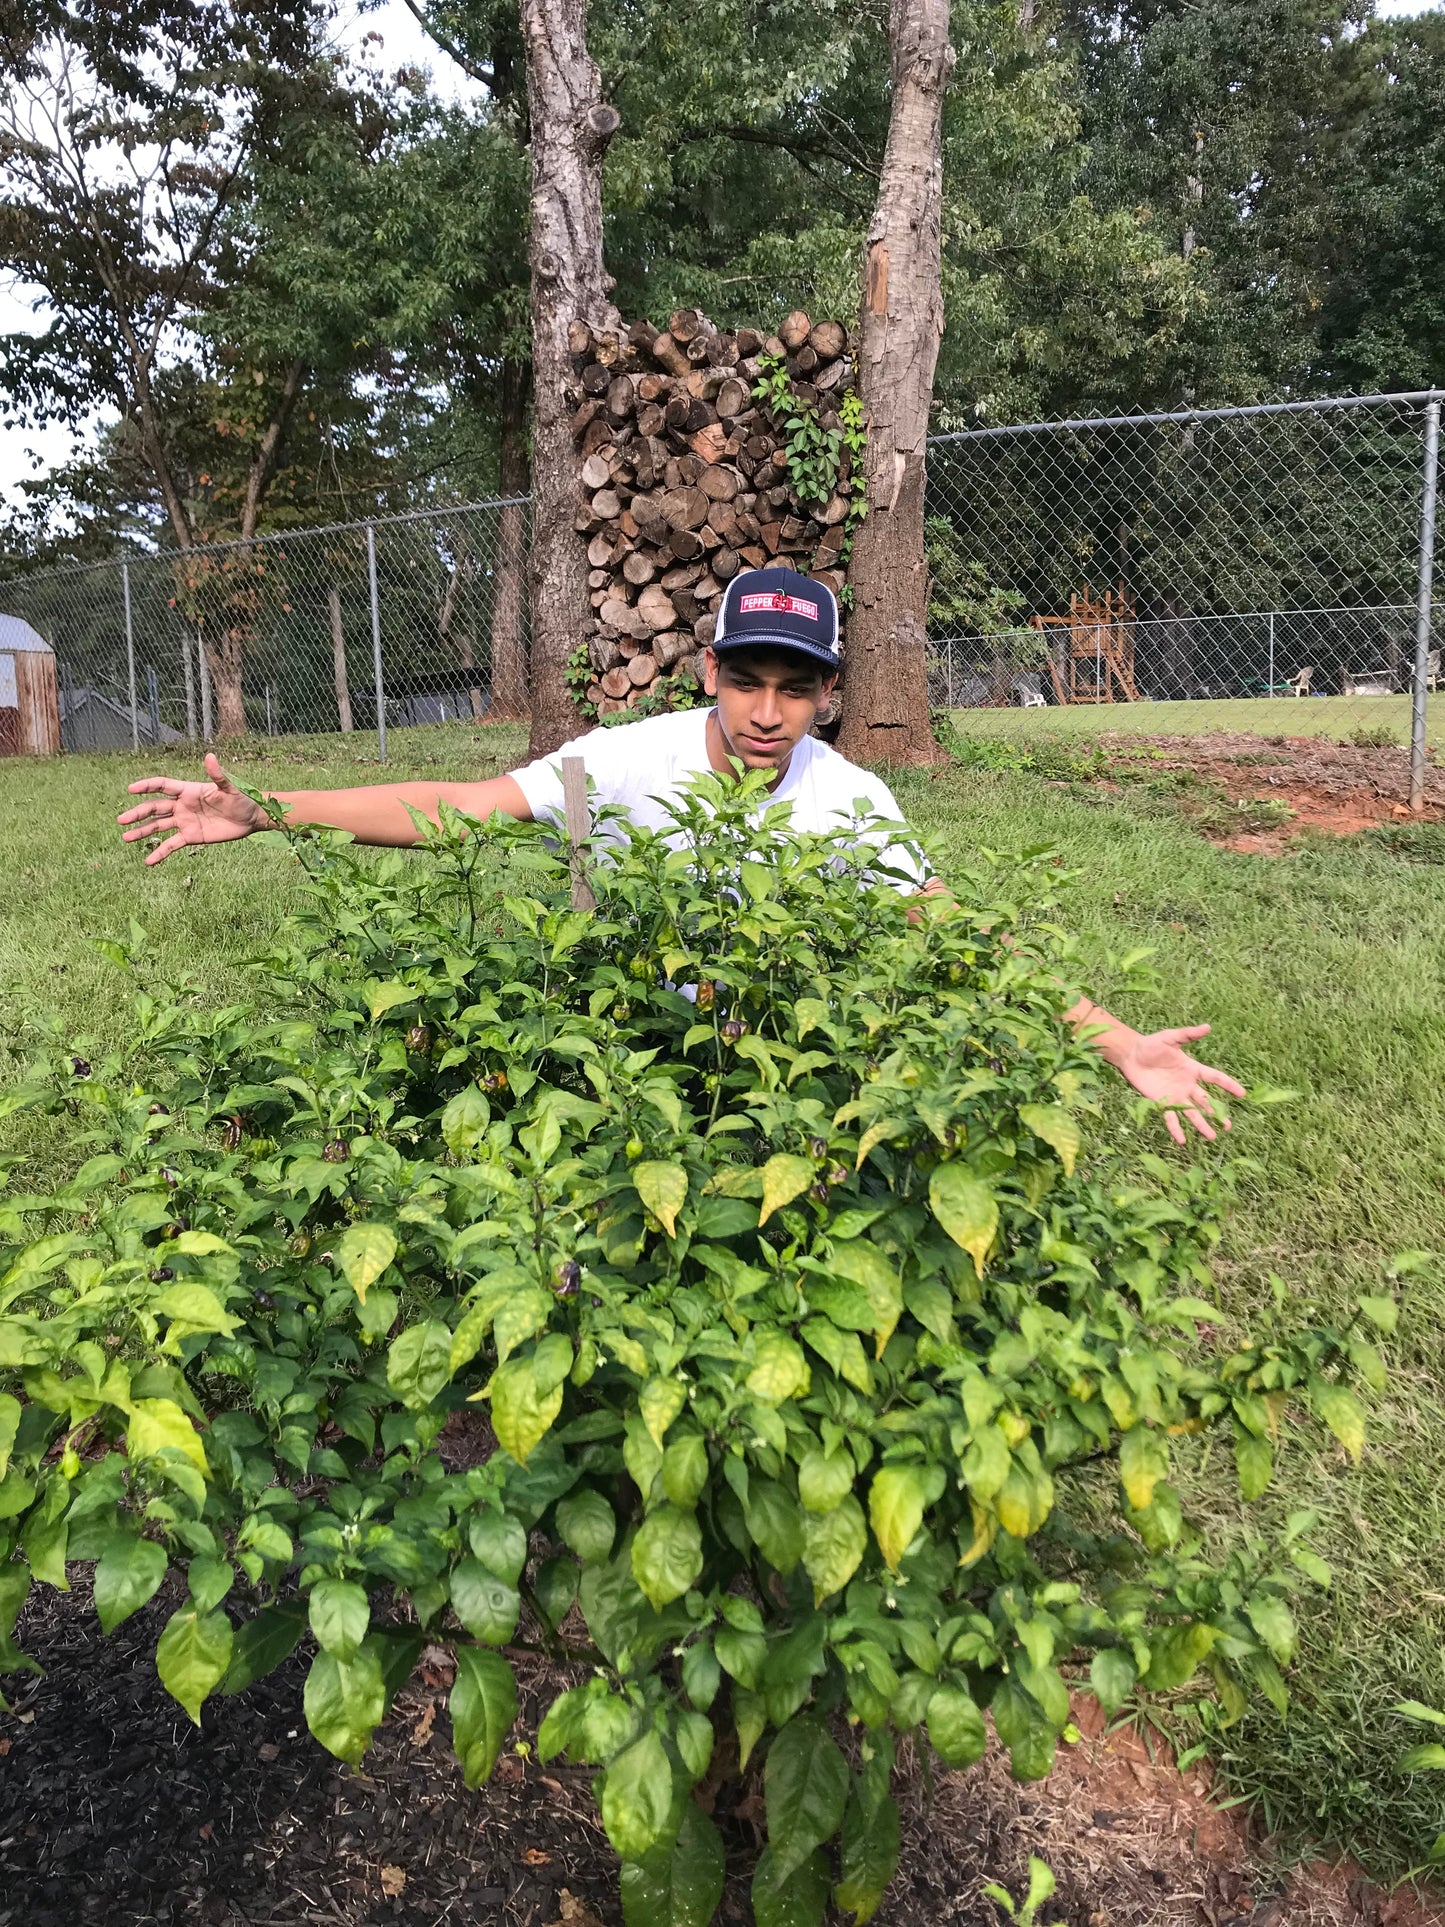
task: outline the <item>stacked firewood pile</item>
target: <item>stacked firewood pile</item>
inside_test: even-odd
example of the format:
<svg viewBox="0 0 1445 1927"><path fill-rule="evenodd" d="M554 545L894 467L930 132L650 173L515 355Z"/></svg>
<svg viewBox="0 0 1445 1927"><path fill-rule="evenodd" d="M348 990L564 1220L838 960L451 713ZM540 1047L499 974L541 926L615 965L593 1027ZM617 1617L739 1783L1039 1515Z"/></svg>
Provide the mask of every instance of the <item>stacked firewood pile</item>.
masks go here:
<svg viewBox="0 0 1445 1927"><path fill-rule="evenodd" d="M575 525L587 543L594 628L586 640L591 673L586 697L602 716L637 704L663 678L684 668L701 679L701 649L712 640L723 587L741 570L785 562L841 591L845 578L838 564L848 510L847 494L836 493L825 503L802 503L790 485L782 425L752 394L765 353L784 357L795 400L811 406L824 430L839 426L838 406L853 377L852 343L844 326L793 312L771 338L749 328L720 333L699 311L675 310L664 333L638 322L624 334L595 335L587 323L574 322L569 337L575 372L573 431L578 446L583 499Z"/></svg>

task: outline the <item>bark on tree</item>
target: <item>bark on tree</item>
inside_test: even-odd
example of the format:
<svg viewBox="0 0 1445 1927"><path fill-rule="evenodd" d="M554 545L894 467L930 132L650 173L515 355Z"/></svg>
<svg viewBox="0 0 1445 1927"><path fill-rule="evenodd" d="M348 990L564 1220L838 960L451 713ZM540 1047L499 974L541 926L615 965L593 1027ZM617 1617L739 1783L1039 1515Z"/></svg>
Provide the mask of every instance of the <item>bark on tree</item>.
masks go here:
<svg viewBox="0 0 1445 1927"><path fill-rule="evenodd" d="M333 677L339 725L342 733L353 733L353 722L350 699L345 640L339 591L333 584L328 591L328 599L333 659Z"/></svg>
<svg viewBox="0 0 1445 1927"><path fill-rule="evenodd" d="M521 0L530 118L532 177L530 217L531 310L534 372L531 591L531 756L548 754L576 731L579 720L564 678L567 660L590 626L588 564L574 527L579 493L566 389L573 379L568 343L568 327L579 318L600 332L620 325L603 262L601 180L603 154L621 119L615 109L602 101L599 71L586 50L584 0Z"/></svg>
<svg viewBox="0 0 1445 1927"><path fill-rule="evenodd" d="M857 762L901 764L932 761L938 756L929 721L926 663L928 576L924 552L925 455L931 393L943 323L941 284L942 107L956 57L949 41L949 0L890 0L892 84L890 122L878 197L865 248L858 383L869 426L865 476L869 512L856 533L849 571L854 606L849 619L843 723L837 747Z"/></svg>
<svg viewBox="0 0 1445 1927"><path fill-rule="evenodd" d="M518 720L527 717L526 582L526 507L518 505L499 510L491 624L491 719ZM500 439L500 491L503 497L526 497L531 483L526 434L526 410L531 371L527 365L507 356L502 363Z"/></svg>

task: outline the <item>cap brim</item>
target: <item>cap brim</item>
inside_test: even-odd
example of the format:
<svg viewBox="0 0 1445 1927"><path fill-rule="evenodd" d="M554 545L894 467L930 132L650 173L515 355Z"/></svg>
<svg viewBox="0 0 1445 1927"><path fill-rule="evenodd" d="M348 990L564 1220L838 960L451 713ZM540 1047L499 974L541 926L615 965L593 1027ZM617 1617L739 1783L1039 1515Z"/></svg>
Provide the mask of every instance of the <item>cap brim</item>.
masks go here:
<svg viewBox="0 0 1445 1927"><path fill-rule="evenodd" d="M801 641L795 635L753 630L742 633L715 637L711 646L716 654L752 647L771 647L805 657L821 666L837 671L841 666L841 658L835 653L829 652L822 646Z"/></svg>

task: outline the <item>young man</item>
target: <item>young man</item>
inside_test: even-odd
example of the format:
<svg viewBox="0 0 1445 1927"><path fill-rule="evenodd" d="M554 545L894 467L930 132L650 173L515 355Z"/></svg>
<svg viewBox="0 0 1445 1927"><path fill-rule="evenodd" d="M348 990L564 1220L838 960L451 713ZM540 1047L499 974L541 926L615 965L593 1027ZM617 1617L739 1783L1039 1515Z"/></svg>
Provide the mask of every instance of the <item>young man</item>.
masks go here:
<svg viewBox="0 0 1445 1927"><path fill-rule="evenodd" d="M405 782L348 789L273 793L292 823L343 829L365 844L409 847L419 840L407 806L435 820L440 802L483 820L496 811L523 820L562 818L561 756L582 757L599 803L621 804L640 825L667 827L666 808L692 776L708 771L727 774L735 763L773 773L772 798L790 803L794 827L814 832L851 826L860 810L897 823L901 812L887 786L809 734L840 673L837 605L830 589L780 566L735 576L723 596L714 643L707 651L705 689L716 705L587 733L554 754L487 782ZM1239 1083L1191 1057L1182 1046L1208 1033L1207 1024L1142 1035L1083 997L1068 1013L1069 1021L1094 1033L1098 1049L1136 1091L1167 1106L1165 1123L1176 1142L1185 1142L1178 1111L1206 1138L1212 1138L1210 1085L1242 1097ZM152 777L130 785L131 792L155 798L121 813L125 841L164 838L144 859L154 866L184 847L232 840L271 826L269 817L233 785L213 755L206 756L207 783ZM939 879L923 879L908 852L882 844L880 859L911 877L924 894L943 889Z"/></svg>

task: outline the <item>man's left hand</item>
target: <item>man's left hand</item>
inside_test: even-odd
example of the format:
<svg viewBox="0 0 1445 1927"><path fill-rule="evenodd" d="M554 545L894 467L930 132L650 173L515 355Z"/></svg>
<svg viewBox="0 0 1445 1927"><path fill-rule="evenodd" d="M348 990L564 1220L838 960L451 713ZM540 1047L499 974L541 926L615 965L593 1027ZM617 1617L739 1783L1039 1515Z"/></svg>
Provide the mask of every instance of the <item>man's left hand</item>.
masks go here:
<svg viewBox="0 0 1445 1927"><path fill-rule="evenodd" d="M1173 1140L1181 1145L1187 1141L1179 1113L1204 1139L1215 1140L1217 1133L1210 1119L1214 1116L1225 1131L1231 1128L1228 1119L1217 1113L1208 1085L1240 1098L1247 1094L1236 1080L1190 1055L1184 1046L1208 1035L1211 1026L1204 1024L1141 1034L1121 1025L1099 1039L1099 1050L1139 1094L1166 1107L1165 1124Z"/></svg>

